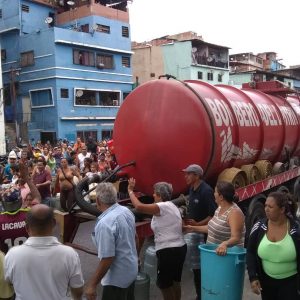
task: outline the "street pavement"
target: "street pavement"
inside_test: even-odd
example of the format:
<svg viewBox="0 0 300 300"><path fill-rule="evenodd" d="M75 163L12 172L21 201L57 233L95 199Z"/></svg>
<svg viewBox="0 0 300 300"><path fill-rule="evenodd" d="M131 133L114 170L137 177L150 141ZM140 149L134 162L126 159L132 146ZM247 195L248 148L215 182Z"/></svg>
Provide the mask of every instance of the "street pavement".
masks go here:
<svg viewBox="0 0 300 300"><path fill-rule="evenodd" d="M96 250L93 244L90 236L93 229L95 221L90 221L80 225L79 229L75 238L74 243L82 245L91 249ZM193 282L193 277L192 273L189 269L185 267L183 271L182 286L182 300L195 300L195 292ZM92 275L95 269L98 264L98 257L85 253L81 251L78 251L80 258L82 266L85 282ZM251 292L247 275L245 275L244 289L243 300L258 300L261 298L255 295ZM162 299L159 289L156 287L154 283L150 283L150 300L158 300ZM100 299L101 289L99 286L98 300ZM141 300L140 298L135 300ZM223 275L226 276L226 274Z"/></svg>

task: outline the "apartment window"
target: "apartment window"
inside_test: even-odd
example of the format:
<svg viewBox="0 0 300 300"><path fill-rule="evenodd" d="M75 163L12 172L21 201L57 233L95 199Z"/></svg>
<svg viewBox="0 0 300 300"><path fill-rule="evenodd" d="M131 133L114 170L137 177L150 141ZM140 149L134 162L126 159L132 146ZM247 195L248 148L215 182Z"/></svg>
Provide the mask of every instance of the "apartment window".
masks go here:
<svg viewBox="0 0 300 300"><path fill-rule="evenodd" d="M202 78L203 80L203 72L199 71L198 70L197 78L201 80Z"/></svg>
<svg viewBox="0 0 300 300"><path fill-rule="evenodd" d="M49 87L49 89L38 90L30 91L31 103L32 107L49 106L53 106L53 102L52 91Z"/></svg>
<svg viewBox="0 0 300 300"><path fill-rule="evenodd" d="M95 62L94 53L92 52L77 50L73 50L73 63L75 64L89 66L95 66Z"/></svg>
<svg viewBox="0 0 300 300"><path fill-rule="evenodd" d="M89 24L85 24L80 26L80 31L88 33L89 31Z"/></svg>
<svg viewBox="0 0 300 300"><path fill-rule="evenodd" d="M218 82L222 82L222 79L223 75L222 74L218 74Z"/></svg>
<svg viewBox="0 0 300 300"><path fill-rule="evenodd" d="M94 106L119 106L120 102L120 92L109 91L87 90L79 90L79 89L75 91L75 105ZM81 91L80 93L78 92Z"/></svg>
<svg viewBox="0 0 300 300"><path fill-rule="evenodd" d="M125 37L129 37L129 28L125 26L122 26L122 36Z"/></svg>
<svg viewBox="0 0 300 300"><path fill-rule="evenodd" d="M21 56L20 61L21 67L24 67L34 65L34 51L27 51L29 52L25 52L21 53Z"/></svg>
<svg viewBox="0 0 300 300"><path fill-rule="evenodd" d="M28 5L22 4L21 9L23 12L29 13L29 6Z"/></svg>
<svg viewBox="0 0 300 300"><path fill-rule="evenodd" d="M97 106L97 91L91 90L77 90L75 94L75 105L82 105L93 106ZM79 92L80 91L82 92Z"/></svg>
<svg viewBox="0 0 300 300"><path fill-rule="evenodd" d="M113 134L113 130L102 130L102 140L110 140L112 138Z"/></svg>
<svg viewBox="0 0 300 300"><path fill-rule="evenodd" d="M130 65L130 57L128 57L122 56L122 66L124 67L128 67L129 69Z"/></svg>
<svg viewBox="0 0 300 300"><path fill-rule="evenodd" d="M110 26L100 24L96 24L97 26L96 31L108 34L110 34Z"/></svg>
<svg viewBox="0 0 300 300"><path fill-rule="evenodd" d="M97 68L101 69L105 68L106 69L112 69L114 68L114 64L113 57L112 55L107 55L97 54L96 57L96 64Z"/></svg>
<svg viewBox="0 0 300 300"><path fill-rule="evenodd" d="M81 141L86 142L88 141L91 136L95 142L96 141L98 140L97 137L97 131L91 130L89 131L77 131L77 138L80 137Z"/></svg>
<svg viewBox="0 0 300 300"><path fill-rule="evenodd" d="M2 9L0 9L0 18L2 18Z"/></svg>
<svg viewBox="0 0 300 300"><path fill-rule="evenodd" d="M1 49L1 61L3 61L1 62L6 61L6 50L5 49Z"/></svg>
<svg viewBox="0 0 300 300"><path fill-rule="evenodd" d="M60 90L61 98L69 98L69 90L64 88L61 88Z"/></svg>
<svg viewBox="0 0 300 300"><path fill-rule="evenodd" d="M213 73L207 73L207 80L213 81Z"/></svg>

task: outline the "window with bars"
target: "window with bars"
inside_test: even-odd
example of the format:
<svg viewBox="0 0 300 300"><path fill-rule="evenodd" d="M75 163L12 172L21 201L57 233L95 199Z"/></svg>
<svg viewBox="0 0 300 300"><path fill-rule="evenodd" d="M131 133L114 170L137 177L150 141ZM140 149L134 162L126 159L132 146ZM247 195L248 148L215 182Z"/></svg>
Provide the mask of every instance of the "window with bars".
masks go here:
<svg viewBox="0 0 300 300"><path fill-rule="evenodd" d="M96 67L100 69L104 69L102 68L108 69L112 69L114 68L114 64L113 57L112 55L107 55L97 54L96 57Z"/></svg>
<svg viewBox="0 0 300 300"><path fill-rule="evenodd" d="M34 51L27 51L29 52L25 52L21 53L20 62L21 67L24 67L34 65Z"/></svg>
<svg viewBox="0 0 300 300"><path fill-rule="evenodd" d="M203 80L203 72L199 71L198 70L198 74L197 78L201 80L202 78Z"/></svg>
<svg viewBox="0 0 300 300"><path fill-rule="evenodd" d="M69 98L69 90L65 88L61 88L60 90L61 98Z"/></svg>
<svg viewBox="0 0 300 300"><path fill-rule="evenodd" d="M213 73L207 73L207 80L213 81Z"/></svg>
<svg viewBox="0 0 300 300"><path fill-rule="evenodd" d="M23 12L29 13L29 12L30 9L28 5L22 4L21 9Z"/></svg>
<svg viewBox="0 0 300 300"><path fill-rule="evenodd" d="M126 26L122 26L122 36L125 37L129 37L129 28Z"/></svg>
<svg viewBox="0 0 300 300"><path fill-rule="evenodd" d="M105 34L110 34L110 26L105 25L101 24L96 24L97 26L96 31L98 32L107 33Z"/></svg>
<svg viewBox="0 0 300 300"><path fill-rule="evenodd" d="M130 57L124 56L122 56L122 66L124 67L128 67L129 69L130 65Z"/></svg>
<svg viewBox="0 0 300 300"><path fill-rule="evenodd" d="M2 17L2 9L0 9L0 20Z"/></svg>
<svg viewBox="0 0 300 300"><path fill-rule="evenodd" d="M91 66L95 66L95 59L94 54L93 52L78 50L73 50L73 63L79 65Z"/></svg>

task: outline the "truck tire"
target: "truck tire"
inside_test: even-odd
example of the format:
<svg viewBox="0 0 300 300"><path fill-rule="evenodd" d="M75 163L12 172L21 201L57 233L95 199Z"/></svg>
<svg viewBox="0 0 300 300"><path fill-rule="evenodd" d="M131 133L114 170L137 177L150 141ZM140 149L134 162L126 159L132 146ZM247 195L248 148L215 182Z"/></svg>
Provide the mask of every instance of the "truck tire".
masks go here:
<svg viewBox="0 0 300 300"><path fill-rule="evenodd" d="M250 234L252 228L255 223L266 216L265 213L264 203L266 199L266 195L260 194L253 198L249 206L247 211L245 223L246 227L245 244L246 246L247 244L248 238Z"/></svg>

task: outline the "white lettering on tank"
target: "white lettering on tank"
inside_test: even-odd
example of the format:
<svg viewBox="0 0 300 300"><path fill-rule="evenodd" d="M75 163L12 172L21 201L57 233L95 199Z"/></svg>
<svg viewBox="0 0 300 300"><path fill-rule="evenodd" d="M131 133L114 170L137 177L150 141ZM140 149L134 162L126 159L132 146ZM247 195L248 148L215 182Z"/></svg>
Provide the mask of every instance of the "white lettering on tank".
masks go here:
<svg viewBox="0 0 300 300"><path fill-rule="evenodd" d="M216 124L216 126L233 126L233 117L231 112L228 106L225 101L217 99L213 100L209 98L205 98L206 101L209 105L214 117Z"/></svg>
<svg viewBox="0 0 300 300"><path fill-rule="evenodd" d="M19 229L25 227L26 224L25 221L21 221L23 222L7 223L3 223L2 225L2 229L3 231L8 230Z"/></svg>
<svg viewBox="0 0 300 300"><path fill-rule="evenodd" d="M276 109L273 105L261 104L257 104L257 107L261 115L261 117L266 126L276 126L281 125L281 121L277 113Z"/></svg>
<svg viewBox="0 0 300 300"><path fill-rule="evenodd" d="M230 101L230 103L234 111L236 117L240 126L251 127L256 127L260 125L260 122L257 114L254 108L250 103L238 102Z"/></svg>
<svg viewBox="0 0 300 300"><path fill-rule="evenodd" d="M282 106L280 107L279 108L281 113L284 121L285 125L296 126L298 125L298 121L296 116L294 112L291 108Z"/></svg>

